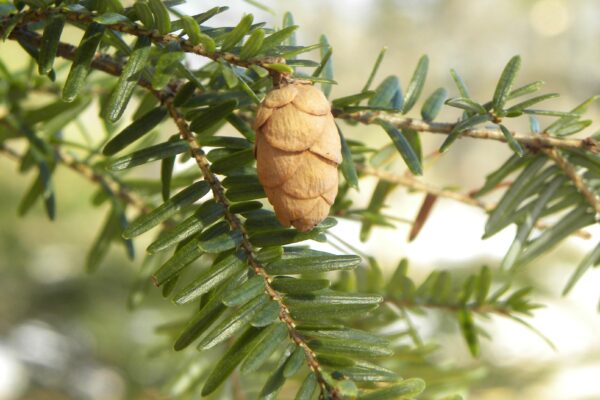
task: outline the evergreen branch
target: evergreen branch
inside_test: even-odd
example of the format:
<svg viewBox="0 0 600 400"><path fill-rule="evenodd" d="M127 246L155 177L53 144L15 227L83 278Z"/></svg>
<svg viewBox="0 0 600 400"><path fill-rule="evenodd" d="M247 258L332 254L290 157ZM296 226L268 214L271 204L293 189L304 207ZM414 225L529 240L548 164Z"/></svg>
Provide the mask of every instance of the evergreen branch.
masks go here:
<svg viewBox="0 0 600 400"><path fill-rule="evenodd" d="M142 213L149 213L153 208L135 194L131 192L118 182L107 177L99 173L87 164L79 160L72 155L61 151L55 146L55 153L59 161L66 166L92 182L100 183L101 185L106 187L116 194L125 203L134 207Z"/></svg>
<svg viewBox="0 0 600 400"><path fill-rule="evenodd" d="M95 69L117 77L121 75L123 68L123 64L112 57L102 53L97 53L92 61L91 67ZM36 48L41 46L42 37L37 33L24 28L15 28L8 37ZM167 96L175 91L177 87L177 83L173 82L162 91L156 91L148 80L142 78L138 81L138 85L152 92L160 100L164 100ZM68 60L73 61L75 58L77 47L63 42L59 42L57 50L57 55Z"/></svg>
<svg viewBox="0 0 600 400"><path fill-rule="evenodd" d="M339 398L337 392L328 390L329 386L322 373L322 368L316 357L315 353L310 349L305 340L296 329L296 325L282 297L270 284L271 279L262 266L257 260L256 255L247 233L238 217L229 211L229 201L225 196L223 187L218 179L210 169L210 165L200 145L196 140L186 121L173 104L174 91L175 83L168 90L156 91L148 81L140 80L138 84L154 94L159 100L163 101L167 108L171 117L179 129L181 138L188 143L191 153L204 177L211 187L215 200L225 206L225 217L232 230L242 232L242 247L247 256L249 262L256 273L264 279L265 287L268 295L280 304L280 320L286 324L290 336L295 343L304 350L306 359L310 368L315 374L323 390L328 391L333 399ZM120 76L123 66L108 55L97 54L92 61L92 68L96 69L115 76ZM40 46L41 36L34 32L20 28L13 31L9 37L18 40L23 40L36 47ZM76 47L63 43L59 43L57 54L62 57L71 61L75 58Z"/></svg>
<svg viewBox="0 0 600 400"><path fill-rule="evenodd" d="M337 319L344 310L352 311L350 305L377 305L383 300L399 315L406 320L418 348L422 343L406 309L417 311L421 308L439 309L453 313L473 355L479 354L478 336L487 336L486 332L478 327L472 318L474 314L486 315L491 314L506 316L526 325L517 315L531 315L531 311L541 306L530 301L530 288L524 288L503 296L509 289L509 283L490 294L493 283L491 271L486 267L463 282L458 290L451 274L447 271L435 271L418 287L406 274L407 264L403 261L385 287L385 300L380 294L359 297L345 296L354 289L349 278L345 283L345 274L340 277L339 286L333 286L332 295L316 295L309 307L305 305L304 314L300 313L303 299L294 297L289 285L299 284L295 290L319 290L328 288L331 281L322 279L295 279L284 275L304 274L308 268L318 265L330 267L327 263L311 260L292 260L297 249L282 246L290 243L283 234L278 235L280 227L273 212L262 209L262 203L254 200L264 198L265 193L257 181L253 168L252 146L255 137L250 126L242 123L233 113L241 113L240 108L248 111L242 119L252 119L255 110L254 106L246 104L246 97L238 96L232 100L227 98L236 87L256 103L261 102L256 93L262 93L269 85L269 74L277 87L276 80L293 71L282 57L253 56L272 48L283 40L281 35L271 41L270 46L261 46L266 31L259 28L262 24L252 25L252 15L246 15L236 28L216 28L220 32L232 33L211 33L220 47L221 51L214 51L215 41L201 32L199 26L201 17L183 16L171 30L168 5L159 0L150 0L149 17L141 12L124 13L120 5L116 13L88 12L84 8L44 7L44 2L32 1L14 2L18 9L28 4L29 9L0 19L0 34L6 32L7 37L18 40L22 46L38 63L40 74L46 74L54 80L55 72L51 69L55 54L74 61L72 68L75 78L70 73L62 93L64 98L72 100L80 93L90 69L96 69L120 78L112 93L117 93L116 100L108 102L109 115L102 115L105 121L116 121L126 108L130 99L140 94L134 91L137 84L159 100L159 106L149 95L150 101L139 107L130 129L117 135L120 141L115 141L118 145L105 147L104 155L112 155L152 131L168 115L178 128L178 132L163 143L155 144L119 158L109 166L115 171L161 160L161 186L164 203L155 209L142 198L138 199L117 176L104 172L87 158L84 162L60 146L70 143L39 137L44 157L40 157L40 173L34 185L28 206L43 193L49 217L54 218L54 195L51 185L51 175L56 165L64 165L93 182L98 183L109 196L113 203L106 223L90 255L105 251L107 240L114 240L120 232L128 248L133 250L131 239L161 224L170 225L172 216L186 216L192 208L196 208L193 215L178 226L189 230L177 237L171 236L169 246L178 245L172 257L153 276L157 285L162 286L164 297L169 296L176 284L182 270L205 254L216 255L213 266L220 263L219 257L228 257L235 251L235 263L216 267L218 278L207 268L191 286L197 291L184 302L192 301L218 288L210 297L211 307L207 307L202 298L200 311L209 310L201 318L191 320L175 345L175 349L179 350L189 345L201 335L202 331L221 318L219 313L226 312L227 317L202 338L198 348L202 350L210 348L231 338L243 327L249 328L227 350L225 355L210 374L203 390L203 395L212 393L246 356L247 361L253 359L241 350L252 350L247 339L262 337L254 334L266 326L276 327L278 341L272 341L275 347L287 338L287 348L276 371L269 379L263 391L269 398L284 384L285 380L298 372L301 367L308 366L311 371L301 388L298 397L307 396L320 389L320 398L337 399L349 397L382 398L416 395L423 390L424 383L416 379L411 379L379 389L378 384L368 383L360 388L354 382L368 382L391 381L388 371L377 370L366 362L363 369L358 368L360 355L377 356L390 355L389 343L382 343L374 337L366 338L362 332L353 329L343 330L353 340L343 343L342 326L337 327L326 325L328 318ZM578 173L576 160L561 156L559 150L583 150L595 154L600 153L600 142L591 137L581 140L563 138L559 132L557 138L544 134L535 136L512 133L501 124L502 132L491 129L465 129L489 121L496 123L516 106L506 110L504 106L511 93L511 88L521 59L517 56L512 59L502 76L490 107L470 105L483 114L466 124L426 122L433 121L448 94L444 89L425 103L430 105L422 112L423 120L404 118L397 114L382 114L376 110L389 110L407 112L414 106L422 90L427 72L427 57L421 58L409 87L405 102L397 76L387 80L391 85L384 84L375 92L358 94L345 99L345 104L358 104L345 110L334 110L335 117L368 124L379 124L385 129L409 167L416 175L421 172L422 156L419 132L446 134L453 140L463 134L469 137L507 142L520 157L524 153L520 144L528 148L536 157L539 168L549 161L539 154L544 154L555 162L559 168L552 166L545 170L544 178L551 174L559 174L551 189L568 181L561 171L573 181L574 186L594 208L596 212L600 212L600 202L590 187ZM430 194L426 198L446 197L479 208L492 214L503 209L501 201L498 206L480 201L475 195L459 193L422 182L408 173L400 176L372 168L359 162L355 167L364 175L371 175L380 178L368 210L364 214L362 235L367 236L371 225L391 225L386 221L392 218L379 212L384 205L385 196L398 185ZM186 152L193 157L202 176L195 182L174 196L170 196L176 156ZM211 91L204 90L205 70L191 71L184 67L178 79L172 79L174 71L161 65L161 60L172 61L180 69L183 52L199 55L215 62L208 66L218 68L215 74L210 73L209 85ZM56 19L63 25L65 20L80 28L88 28L80 46L76 47L60 42L60 34L49 24L45 27L43 37L35 32L49 18ZM342 169L349 185L342 185L343 194L337 197L342 203L349 187L356 187L357 177L352 158L372 150L360 143L343 143L344 149L344 163ZM122 53L130 54L128 44L111 42L119 50L114 57L107 54L101 44L104 27L98 24L103 24L116 39L120 36L117 32L125 33L138 40L129 58L121 57ZM22 155L0 142L0 152L22 164L24 171L32 166L32 157L38 156L32 139L27 154ZM349 376L337 369L331 375L328 371L336 357L327 360L325 350L335 353L349 352L349 359L340 358L339 362L355 364L354 355L357 355L356 369L350 371ZM319 343L319 334L310 335L304 321L320 318L319 324L324 321L323 330L339 330L339 337L323 335L326 339ZM368 273L368 285L378 291L384 289L383 276L374 258L367 257L372 268ZM515 242L528 236L542 210L543 202L553 193L548 191L546 197L540 195L541 201L537 201L526 226L525 235L519 233ZM127 221L121 202L130 204L146 214L127 227ZM226 121L232 124L245 138L226 136L212 136ZM242 397L239 375L235 374L232 379L234 397ZM330 256L339 261L345 257L353 259L343 265L355 267L360 263L360 256ZM252 68L260 80L251 74L243 77L235 66L244 68L260 66L267 70ZM23 119L23 127L15 128L29 133L29 127L51 119L41 117L28 124ZM217 100L207 100L208 106L190 109L206 100L194 94L217 96ZM268 301L268 313L255 320L252 313L260 309ZM501 187L504 177L515 170L510 170L485 187ZM332 53L329 49L313 77L318 76ZM8 103L18 111L20 106L18 96L8 97ZM192 206L212 190L213 197L198 207ZM582 200L571 185L565 185L573 197L579 205ZM169 33L183 27L190 40ZM315 240L323 240L324 234L319 228L310 233ZM323 82L328 86L333 77L332 72L325 69ZM574 114L544 111L537 110L538 114L570 116ZM579 208L586 216L586 225L592 222L588 207ZM34 69L28 69L22 82L32 81ZM359 101L373 95L374 99L366 106L358 106ZM273 353L269 350L255 352L264 355L263 364ZM310 60L297 60L293 65L311 66ZM89 154L90 158L98 154L97 150L82 146ZM158 244L164 234L169 235L173 231L163 231L153 245ZM286 18L284 24L293 30L296 26ZM113 10L100 6L94 2L93 8L97 10ZM153 247L158 252L168 248L163 239L161 248ZM279 242L264 240L272 233ZM577 128L592 122L578 120ZM256 371L262 364L255 363L254 369L248 368L247 372ZM155 107L140 118L136 116L146 111L147 107ZM295 47L295 39L288 42L300 51L309 48ZM324 307L331 306L328 314L319 312ZM379 64L379 59L366 87L367 88ZM149 59L157 68L146 68ZM273 255L269 253L273 244L278 253ZM250 214L268 218L253 220ZM52 53L51 59L43 56L48 52ZM536 223L537 228L544 229L542 223ZM386 313L386 319L395 317L390 313ZM202 45L198 45L200 34L203 38ZM53 114L54 108L50 108L46 115ZM47 172L46 160L51 167L51 171ZM130 21L140 19L144 25ZM232 278L231 270L240 275ZM352 249L348 244L338 238L341 243ZM375 370L368 375L364 372L370 369ZM244 38L250 33L249 39L244 44ZM254 233L259 231L262 242ZM152 79L148 80L150 70L153 74ZM19 92L27 95L27 88ZM354 308L360 312L368 308ZM155 54L157 50L160 54L157 61ZM36 110L27 110L28 116ZM215 150L207 151L218 143ZM292 229L284 232L296 234ZM323 92L329 95L326 85ZM278 261L270 262L275 255ZM343 204L340 209L351 207ZM305 386L310 388L310 393L306 392ZM7 76L11 82L10 73L6 72ZM65 118L68 124L73 119ZM146 5L143 1L135 5ZM512 92L523 92L522 88ZM339 288L346 293L336 292ZM140 78L143 72L147 78ZM515 159L529 161L529 158ZM263 258L263 251L269 256ZM341 381L338 385L332 379ZM75 10L85 10L81 14ZM240 370L244 374L244 364ZM150 255L155 253L149 248ZM86 42L88 36L93 39ZM494 111L488 111L492 105ZM178 15L177 10L170 10ZM291 57L290 52L284 57ZM324 224L325 229L331 225ZM537 181L542 185L544 180ZM220 180L223 175L227 178Z"/></svg>
<svg viewBox="0 0 600 400"><path fill-rule="evenodd" d="M328 391L329 385L322 373L322 367L316 358L316 354L311 350L305 340L295 328L296 324L292 318L289 310L283 301L283 297L270 285L271 278L257 260L256 255L247 233L238 217L229 211L229 201L225 196L223 187L218 179L210 169L210 164L186 121L173 104L174 91L172 90L173 86L168 90L156 91L148 81L140 80L139 84L154 94L159 100L163 101L167 108L171 117L179 129L181 138L187 141L192 155L204 177L211 187L215 200L225 206L225 217L232 230L242 232L242 247L250 264L256 273L264 279L265 289L270 297L280 305L280 320L286 324L290 336L295 343L304 350L306 359L310 368L315 374L323 390L329 392L333 399L339 398L336 390ZM119 76L122 70L122 65L109 56L100 54L95 56L91 67L112 75ZM33 32L23 29L15 29L9 37L19 40L26 40L28 44L39 47L41 40L41 36ZM57 54L65 59L74 60L76 47L60 42ZM74 162L68 162L68 166L89 177L94 177L91 173ZM150 209L145 207L146 213Z"/></svg>
<svg viewBox="0 0 600 400"><path fill-rule="evenodd" d="M588 186L583 179L577 172L574 166L566 159L555 149L544 149L543 151L549 158L553 160L556 164L574 184L577 189L586 200L593 208L596 214L600 214L600 201L596 195Z"/></svg>
<svg viewBox="0 0 600 400"><path fill-rule="evenodd" d="M398 116L392 113L365 111L347 113L334 109L334 116L339 119L356 121L366 124L376 124L378 120L386 121L398 128L430 133L450 135L456 123L428 122L414 118ZM583 139L568 139L551 137L546 135L539 135L535 136L517 133L513 133L514 140L532 149L546 149L550 148L571 149L579 149L595 153L600 153L600 142L590 137ZM105 54L97 54L92 62L91 68L103 71L114 76L120 76L123 66L120 62ZM506 142L506 138L500 130L477 128L465 130L460 136ZM16 28L10 33L9 38L23 41L32 46L39 48L41 43L41 35L23 28ZM159 99L164 100L166 95L177 90L180 82L172 81L164 91L156 91L147 80L141 78L137 84L153 92ZM73 61L77 47L61 42L58 46L57 55ZM246 61L234 62L237 56L231 55L230 59L224 59L236 65L245 66L251 65ZM156 32L139 29L153 38L157 36ZM179 41L183 40L175 36L166 35ZM0 19L0 33L2 33L2 23ZM233 61L229 60L233 57Z"/></svg>
<svg viewBox="0 0 600 400"><path fill-rule="evenodd" d="M86 163L78 159L74 156L63 151L58 146L54 146L54 154L58 162L74 171L91 182L98 183L107 188L114 193L125 203L132 206L142 213L147 213L154 208L145 202L134 193L130 191L124 186L117 181L110 178L99 173L92 167ZM3 143L0 146L0 152L9 158L19 162L24 157L12 148Z"/></svg>
<svg viewBox="0 0 600 400"><path fill-rule="evenodd" d="M160 34L157 30L147 29L134 22L123 23L107 24L107 28L134 36L139 37L147 37L155 44L167 45L171 43L177 43L182 51L211 59L214 61L221 60L225 61L231 64L246 68L255 65L259 66L268 70L275 75L279 75L279 72L270 67L270 64L277 63L285 63L285 59L280 57L275 57L253 58L250 60L243 60L236 54L225 51L219 51L209 52L202 44L194 45L188 40L173 34ZM67 20L73 23L78 23L89 24L93 23L98 14L84 14L57 7L50 7L45 9L32 9L24 11L18 14L20 18L16 26L18 28L36 22L47 19L52 15L63 14ZM0 34L3 32L4 28L14 15L9 15L0 19Z"/></svg>
<svg viewBox="0 0 600 400"><path fill-rule="evenodd" d="M476 302L469 302L465 304L448 304L426 301L420 301L417 299L399 299L391 297L386 297L384 302L392 307L396 307L409 326L409 334L416 346L422 346L422 340L418 335L416 328L413 324L408 311L410 309L424 309L433 310L450 313L456 315L462 312L466 312L476 314L487 317L493 315L508 318L524 326L543 339L550 348L556 350L555 345L537 329L515 314L522 314L529 315L528 311L514 309L511 305L501 301L496 303L488 304L480 304ZM532 303L532 308L536 308L541 306Z"/></svg>
<svg viewBox="0 0 600 400"><path fill-rule="evenodd" d="M470 275L459 283L454 279L453 274L447 271L432 271L419 286L408 276L408 261L404 259L400 263L388 281L384 298L390 309L403 311L407 309L418 311L424 308L446 311L454 315L471 352L476 357L479 353L479 336L486 334L478 327L473 319L473 315L497 315L513 319L520 318L516 315L531 316L533 311L543 306L532 302L530 295L532 287L525 287L510 291L510 283L506 283L491 292L493 279L492 272L488 267L484 267L478 272Z"/></svg>
<svg viewBox="0 0 600 400"><path fill-rule="evenodd" d="M486 212L492 211L497 205L485 203L471 195L444 189L421 181L415 178L411 175L400 175L381 170L361 164L357 164L357 170L366 175L373 176L385 181L398 184L409 189L434 195L435 196L449 199L479 208ZM582 230L578 230L572 235L585 239L591 239L591 233ZM586 191L590 192L580 176L578 176L568 162L567 165L578 178ZM536 228L542 230L550 228L547 224L537 221ZM590 196L595 196L592 192Z"/></svg>
<svg viewBox="0 0 600 400"><path fill-rule="evenodd" d="M448 135L452 132L456 124L452 123L428 122L418 119L399 116L392 113L369 111L362 111L350 113L345 113L339 110L334 110L334 114L337 118L360 122L364 124L375 124L382 120L387 122L400 129L410 129L419 132L424 132ZM583 139L568 139L552 137L547 135L529 135L517 133L513 133L514 139L521 144L534 150L551 148L570 149L578 149L588 151L595 154L600 153L600 141L594 139L590 137ZM479 139L485 139L506 142L506 138L500 130L481 128L469 129L461 132L461 136Z"/></svg>
<svg viewBox="0 0 600 400"><path fill-rule="evenodd" d="M414 299L398 299L390 297L383 300L386 302L394 305L402 309L409 308L421 308L434 309L451 312L457 312L465 309L478 314L495 314L505 316L511 316L512 308L504 304L477 304L476 302L472 302L464 304L449 304L430 302L425 301L421 302Z"/></svg>
<svg viewBox="0 0 600 400"><path fill-rule="evenodd" d="M581 148L594 152L600 149L600 143L590 138L581 140L575 139L559 139L546 136L528 136L515 134L515 139L528 146L536 147L548 151L548 155L561 167L592 206L598 212L600 203L594 194L588 189L586 184L569 163L557 154L556 158L550 155L554 147L563 148ZM403 176L360 165L356 168L368 175L376 176L386 181L396 183L408 188L461 202L481 209L488 212L494 209L495 205L491 204L486 204L469 195L443 189L420 181L410 176ZM408 128L423 132L442 133L449 134L454 124L442 123L430 123L415 119L398 117L388 114L369 112L358 112L350 114L338 114L336 118L349 119L356 119L366 124L372 123L376 119L387 118L388 121L401 128ZM92 68L99 70L114 76L120 76L123 67L121 63L106 54L97 54L92 62ZM9 38L23 41L35 47L39 47L41 43L41 36L34 32L22 28L13 30ZM161 91L155 90L147 80L140 79L139 85L152 92L159 100L163 101L173 96L179 86L179 82L173 82ZM466 131L463 135L476 138L505 141L504 136L499 132L488 129L475 129ZM76 47L62 42L58 46L57 55L72 61L75 57ZM592 236L586 231L578 230L573 235L589 240ZM541 230L549 228L545 223L537 222L536 227Z"/></svg>
<svg viewBox="0 0 600 400"><path fill-rule="evenodd" d="M279 304L279 319L286 324L289 335L296 345L303 349L308 366L314 372L323 391L327 391L332 399L339 399L336 390L328 390L329 386L322 373L322 368L314 352L296 329L296 325L287 306L283 301L283 297L271 285L272 279L257 259L256 252L249 240L249 236L237 215L231 212L229 208L230 204L224 193L224 189L218 178L210 169L210 164L201 146L196 139L188 124L173 104L172 99L168 99L165 103L171 117L178 127L181 136L189 145L191 153L204 177L211 187L215 201L225 206L225 219L233 231L237 231L242 234L241 247L245 253L248 261L255 273L263 278L264 285L266 292L271 299Z"/></svg>

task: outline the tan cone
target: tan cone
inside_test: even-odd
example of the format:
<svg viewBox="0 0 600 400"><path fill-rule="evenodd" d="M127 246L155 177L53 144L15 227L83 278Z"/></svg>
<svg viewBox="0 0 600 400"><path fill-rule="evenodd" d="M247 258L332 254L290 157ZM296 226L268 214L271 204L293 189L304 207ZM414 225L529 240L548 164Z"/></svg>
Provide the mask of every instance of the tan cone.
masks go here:
<svg viewBox="0 0 600 400"><path fill-rule="evenodd" d="M286 227L293 226L300 231L309 231L327 216L338 190L338 164L342 161L340 140L328 101L321 91L309 84L301 83L289 83L268 93L258 110L254 127L257 133L255 150L256 154L258 176L281 224Z"/></svg>

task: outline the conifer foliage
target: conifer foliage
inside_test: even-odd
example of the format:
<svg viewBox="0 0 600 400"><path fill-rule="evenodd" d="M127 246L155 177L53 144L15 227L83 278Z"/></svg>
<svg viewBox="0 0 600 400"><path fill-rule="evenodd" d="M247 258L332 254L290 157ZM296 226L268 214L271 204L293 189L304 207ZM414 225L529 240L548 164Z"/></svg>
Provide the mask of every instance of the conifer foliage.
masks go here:
<svg viewBox="0 0 600 400"><path fill-rule="evenodd" d="M257 177L254 149L256 135L252 127L257 108L268 92L283 82L311 82L329 97L335 83L331 48L325 35L314 45L298 45L292 15L284 15L282 27L268 27L248 13L234 26L213 26L211 18L228 10L218 6L196 15L182 15L176 8L182 0L137 0L125 6L120 0L17 0L0 2L0 32L2 39L16 41L33 60L30 68L14 73L5 67L0 53L0 102L9 112L0 118L0 153L17 160L21 174L34 169L37 174L17 208L23 216L40 200L51 220L59 214L54 191L73 190L53 185L56 168L69 168L98 185L92 205L107 204L109 210L88 253L87 268L94 271L115 242L133 259L135 238L152 235L131 304L140 302L149 279L176 305L195 303L187 320L170 324L175 351L193 347L204 357L214 357L188 391L217 397L233 374L249 382L248 395L266 399L276 398L283 388L293 388L297 399L413 399L425 391L425 383L410 367L427 365L441 377L447 372L425 359L432 352L410 321L410 314L433 308L450 313L474 357L479 354L480 338L487 335L477 319L493 314L527 325L526 319L536 307L527 288L510 289L488 268L465 278L438 270L418 285L409 277L408 262L403 260L390 278L385 280L375 258L349 250L343 255L314 250L303 243L336 241L329 231L339 217L360 221L362 241L368 239L374 226L393 226L393 220L383 212L387 196L399 185L428 193L410 236L416 237L437 197L450 197L485 209L490 214L485 227L486 239L515 223L518 231L500 266L508 272L523 267L571 235L586 236L584 228L595 223L600 209L600 144L597 137L570 138L592 124L582 116L595 97L566 112L537 108L556 93L537 95L544 82L517 85L521 59L518 55L507 63L489 100L480 102L470 96L467 86L456 71L450 71L457 88L440 88L422 97L429 64L428 56L421 57L406 88L395 75L376 81L384 50L355 95L330 99L341 146L340 182L330 215L311 230L282 227L266 201L265 190ZM430 186L419 179L425 163L419 136L428 132L447 135L439 152L452 151L452 143L463 137L496 140L515 152L476 193L467 195ZM100 144L81 145L64 134L65 127L78 124L81 135L86 133L77 116L96 104L107 138ZM343 137L344 125L375 124L390 137L389 144L381 148ZM349 196L363 177L379 178L367 208L357 209ZM566 294L589 268L600 265L600 244L577 265L565 287ZM151 163L158 165L156 180L133 179L129 172ZM516 133L508 127L512 118L530 118L531 133ZM32 107L26 100L40 90L55 99L42 107ZM457 121L434 122L443 106L458 108ZM406 176L390 173L386 168L398 154L408 169ZM494 207L483 202L488 192L505 190ZM186 55L206 60L201 68L189 68ZM537 115L554 117L553 123L541 128ZM440 400L434 383L423 394ZM16 143L26 143L24 152L15 151Z"/></svg>

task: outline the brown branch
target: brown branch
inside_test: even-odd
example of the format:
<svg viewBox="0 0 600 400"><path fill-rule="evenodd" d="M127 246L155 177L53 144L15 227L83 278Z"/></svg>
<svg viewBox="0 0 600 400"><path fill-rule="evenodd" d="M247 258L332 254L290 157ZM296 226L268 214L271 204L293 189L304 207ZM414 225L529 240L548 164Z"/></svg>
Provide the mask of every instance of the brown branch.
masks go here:
<svg viewBox="0 0 600 400"><path fill-rule="evenodd" d="M479 208L486 212L493 210L497 206L494 204L488 204L483 202L469 194L465 194L458 192L443 189L438 187L421 181L409 175L400 175L380 170L368 166L362 165L357 165L357 170L367 175L374 176L378 178L389 182L396 183L409 189L426 193L439 197L451 199L459 202ZM591 239L591 233L582 230L578 230L572 235L585 239ZM538 221L535 225L537 229L543 230L548 229L548 225Z"/></svg>
<svg viewBox="0 0 600 400"><path fill-rule="evenodd" d="M201 146L197 141L187 122L173 104L172 99L167 99L166 105L170 115L178 127L181 138L187 141L194 158L205 179L211 187L215 201L225 206L225 218L231 229L242 233L241 247L246 254L247 260L257 275L263 278L266 293L270 296L272 300L278 302L280 310L279 319L286 324L289 335L296 345L303 349L308 366L316 375L322 390L328 391L329 385L324 378L321 365L317 359L316 355L296 329L296 325L287 306L284 302L284 298L271 285L271 278L257 259L256 253L250 241L249 236L239 218L229 210L230 203L218 178L210 169L210 164ZM334 390L329 393L337 400L338 393Z"/></svg>
<svg viewBox="0 0 600 400"><path fill-rule="evenodd" d="M548 157L554 161L557 165L573 183L574 185L580 193L592 207L597 215L600 214L600 201L594 192L588 187L583 178L579 175L574 167L555 149L545 149L543 151Z"/></svg>
<svg viewBox="0 0 600 400"><path fill-rule="evenodd" d="M134 22L107 24L106 28L139 37L148 37L153 43L157 44L166 45L172 43L177 43L182 51L211 59L215 61L220 60L242 67L249 67L253 65L260 66L268 70L276 76L279 72L271 68L270 64L277 63L281 63L285 64L285 59L278 57L272 57L254 58L250 60L243 60L237 54L221 51L209 52L201 45L194 45L189 41L177 35L171 34L167 34L161 35L157 30L147 29ZM62 8L54 8L50 7L43 10L29 10L19 13L20 19L15 26L21 27L31 23L46 19L50 16L56 14L63 14L69 22L85 24L90 24L94 22L95 14L86 14L75 12ZM10 15L0 19L0 29L12 17Z"/></svg>
<svg viewBox="0 0 600 400"><path fill-rule="evenodd" d="M118 182L114 181L99 173L87 164L80 161L72 155L61 151L55 146L55 153L62 164L93 182L101 183L118 196L123 202L132 206L143 213L149 213L154 208L148 204L134 193L131 192Z"/></svg>
<svg viewBox="0 0 600 400"><path fill-rule="evenodd" d="M101 53L97 53L92 61L91 65L92 69L98 70L114 76L120 76L123 68L123 64L108 55ZM15 28L8 37L10 38L37 48L41 47L41 35L26 29L20 28ZM150 82L142 78L137 82L140 86L152 92L158 99L163 100L177 89L177 83L170 83L164 91L159 91L153 88ZM75 58L77 47L63 42L59 42L57 50L57 55L68 60L73 61Z"/></svg>
<svg viewBox="0 0 600 400"><path fill-rule="evenodd" d="M495 206L487 204L471 196L457 192L443 189L421 181L412 176L400 175L377 169L363 165L357 165L357 170L365 174L377 177L383 180L401 185L410 189L431 194L438 197L447 198L483 209L485 211L491 211Z"/></svg>
<svg viewBox="0 0 600 400"><path fill-rule="evenodd" d="M336 118L356 121L366 124L373 124L378 120L384 120L401 129L410 129L419 132L424 132L449 135L456 123L444 123L428 122L421 120L397 115L390 113L363 111L351 113L344 113L339 111L335 113ZM567 149L578 149L588 151L594 153L600 153L600 141L591 138L581 139L571 139L557 138L545 135L527 135L513 132L513 137L523 145L532 149L556 148ZM506 142L504 135L498 130L481 128L467 129L461 133L461 137L467 137L481 139L485 139Z"/></svg>

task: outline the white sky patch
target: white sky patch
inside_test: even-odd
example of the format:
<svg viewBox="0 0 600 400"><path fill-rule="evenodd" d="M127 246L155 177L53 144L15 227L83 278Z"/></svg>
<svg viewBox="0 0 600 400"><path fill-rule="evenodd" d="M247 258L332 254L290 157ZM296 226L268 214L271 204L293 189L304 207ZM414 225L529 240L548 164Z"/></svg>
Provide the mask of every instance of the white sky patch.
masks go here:
<svg viewBox="0 0 600 400"><path fill-rule="evenodd" d="M539 0L532 6L530 13L530 22L533 28L539 35L553 37L551 36L556 36L564 32L569 28L571 20L568 7L563 0Z"/></svg>
<svg viewBox="0 0 600 400"><path fill-rule="evenodd" d="M26 390L28 381L28 374L25 368L19 360L14 355L12 351L0 344L0 399L5 400L11 400L20 398L24 391Z"/></svg>

